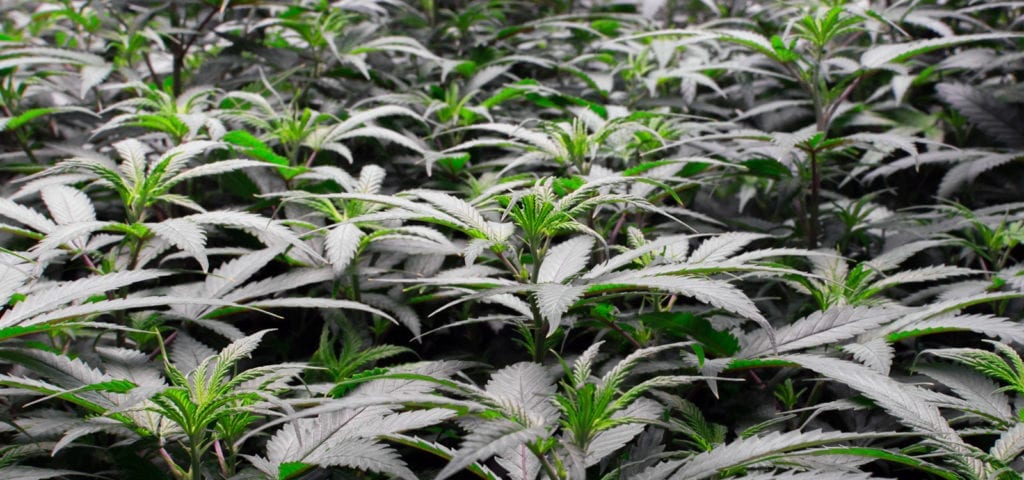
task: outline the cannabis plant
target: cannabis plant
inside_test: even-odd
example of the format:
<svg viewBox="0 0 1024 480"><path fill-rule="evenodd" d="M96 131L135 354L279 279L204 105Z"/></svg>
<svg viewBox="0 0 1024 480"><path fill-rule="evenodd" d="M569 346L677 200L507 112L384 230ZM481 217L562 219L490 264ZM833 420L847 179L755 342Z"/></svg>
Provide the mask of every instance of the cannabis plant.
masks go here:
<svg viewBox="0 0 1024 480"><path fill-rule="evenodd" d="M8 0L0 9L0 478L305 479L356 478L540 480L901 478L1005 480L1021 479L1024 310L1021 45L1021 2L830 0L543 0L299 0L292 2L89 2Z"/></svg>

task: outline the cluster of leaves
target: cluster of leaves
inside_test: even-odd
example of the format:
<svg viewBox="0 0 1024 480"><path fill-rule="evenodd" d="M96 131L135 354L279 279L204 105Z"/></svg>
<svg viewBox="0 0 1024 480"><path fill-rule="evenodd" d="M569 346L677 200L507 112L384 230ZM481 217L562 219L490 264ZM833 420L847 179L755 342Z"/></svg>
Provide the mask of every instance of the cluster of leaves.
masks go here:
<svg viewBox="0 0 1024 480"><path fill-rule="evenodd" d="M762 478L827 480L864 478L1019 479L1024 468L1024 267L1019 263L1024 239L1024 83L1024 3L956 0L586 0L367 0L96 2L9 0L0 5L0 419L0 479L93 477L170 479L469 478L524 480Z"/></svg>

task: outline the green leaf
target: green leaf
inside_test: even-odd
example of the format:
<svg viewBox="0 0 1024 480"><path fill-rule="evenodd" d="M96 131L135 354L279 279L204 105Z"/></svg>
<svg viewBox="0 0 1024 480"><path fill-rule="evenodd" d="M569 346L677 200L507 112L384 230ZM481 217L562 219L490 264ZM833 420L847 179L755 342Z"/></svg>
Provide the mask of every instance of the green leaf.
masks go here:
<svg viewBox="0 0 1024 480"><path fill-rule="evenodd" d="M903 340L931 334L959 332L968 331L966 328L959 328L948 326L946 327L931 327L927 328L906 330L890 333L885 336L885 340L890 343L894 343Z"/></svg>
<svg viewBox="0 0 1024 480"><path fill-rule="evenodd" d="M435 162L446 170L452 173L460 173L470 160L470 153L463 153L457 155L447 156L439 159Z"/></svg>
<svg viewBox="0 0 1024 480"><path fill-rule="evenodd" d="M341 382L330 392L333 397L338 398L343 396L364 381L375 379L387 374L389 370L385 368L372 368L352 375L347 379Z"/></svg>
<svg viewBox="0 0 1024 480"><path fill-rule="evenodd" d="M0 341L25 335L47 331L48 331L56 327L54 325L46 324L41 324L24 327L22 326L13 326L0 329ZM20 296L23 300L26 296L19 294L14 294Z"/></svg>
<svg viewBox="0 0 1024 480"><path fill-rule="evenodd" d="M563 197L575 191L587 182L583 178L576 176L567 178L557 178L553 183L552 187L556 194Z"/></svg>
<svg viewBox="0 0 1024 480"><path fill-rule="evenodd" d="M238 198L254 198L261 193L257 185L245 174L239 170L226 173L220 176L218 183L220 189Z"/></svg>
<svg viewBox="0 0 1024 480"><path fill-rule="evenodd" d="M793 362L781 360L749 359L738 359L729 363L726 370L740 370L760 368L798 367L799 365Z"/></svg>
<svg viewBox="0 0 1024 480"><path fill-rule="evenodd" d="M703 367L704 365L706 356L704 348L698 343L694 343L691 347L697 357L698 361L698 367Z"/></svg>
<svg viewBox="0 0 1024 480"><path fill-rule="evenodd" d="M512 84L503 88L489 98L481 102L480 106L489 109L503 102L516 97L524 95L529 89L520 87L535 86L539 85L537 81L530 78L526 78Z"/></svg>
<svg viewBox="0 0 1024 480"><path fill-rule="evenodd" d="M656 312L641 315L640 319L645 325L681 338L688 337L698 342L707 352L719 357L729 357L739 351L739 340L729 332L715 330L707 319L700 317L688 312ZM702 356L704 352L699 352L698 357Z"/></svg>
<svg viewBox="0 0 1024 480"><path fill-rule="evenodd" d="M649 170L657 168L662 166L679 163L678 161L670 160L662 160L658 161L654 161L644 162L623 171L622 176L637 176Z"/></svg>
<svg viewBox="0 0 1024 480"><path fill-rule="evenodd" d="M454 71L467 78L472 76L477 70L479 65L475 61L468 60L458 64L454 69Z"/></svg>
<svg viewBox="0 0 1024 480"><path fill-rule="evenodd" d="M128 380L116 380L112 380L103 382L95 383L79 389L79 391L99 391L115 393L126 393L139 386Z"/></svg>
<svg viewBox="0 0 1024 480"><path fill-rule="evenodd" d="M716 35L718 39L742 45L759 52L780 63L784 63L782 59L778 57L772 42L761 35L753 32L740 30L720 30L709 33Z"/></svg>
<svg viewBox="0 0 1024 480"><path fill-rule="evenodd" d="M301 462L286 462L279 465L278 470L278 480L287 480L296 477L296 476L309 470L315 466Z"/></svg>
<svg viewBox="0 0 1024 480"><path fill-rule="evenodd" d="M95 116L95 113L90 110L84 108L72 106L63 106L59 107L33 108L27 110L19 115L12 117L0 118L0 131L12 130L20 127L28 123L37 118L47 115L56 113L75 112L84 113Z"/></svg>
<svg viewBox="0 0 1024 480"><path fill-rule="evenodd" d="M883 44L873 47L862 54L860 62L863 67L869 69L878 68L890 63L899 63L919 55L940 49L974 42L998 40L1013 38L1019 38L1022 34L1008 33L988 33L936 38L900 44Z"/></svg>
<svg viewBox="0 0 1024 480"><path fill-rule="evenodd" d="M956 474L913 457L882 449L866 447L826 447L806 452L801 452L800 455L813 455L817 456L842 455L857 456L877 459L909 466L928 473L950 480L955 480L959 478Z"/></svg>
<svg viewBox="0 0 1024 480"><path fill-rule="evenodd" d="M695 175L704 171L712 165L706 162L687 162L678 175L684 177L690 177Z"/></svg>
<svg viewBox="0 0 1024 480"><path fill-rule="evenodd" d="M614 305L605 302L601 302L591 307L590 314L591 316L610 322L615 321L615 315L616 309Z"/></svg>
<svg viewBox="0 0 1024 480"><path fill-rule="evenodd" d="M56 108L33 108L17 116L5 119L0 119L0 131L15 129L29 122L34 119L51 113L57 110Z"/></svg>
<svg viewBox="0 0 1024 480"><path fill-rule="evenodd" d="M241 130L235 130L225 134L222 139L238 148L242 152L256 159L276 165L279 172L285 180L289 180L302 173L309 170L303 167L292 167L288 159L276 153L260 139L245 131Z"/></svg>
<svg viewBox="0 0 1024 480"><path fill-rule="evenodd" d="M792 62L799 59L799 55L786 46L783 40L777 35L773 35L770 40L773 48L779 60L784 63Z"/></svg>
<svg viewBox="0 0 1024 480"><path fill-rule="evenodd" d="M768 158L758 158L744 161L742 165L747 168L748 173L758 176L777 179L792 176L792 172L784 165L776 160Z"/></svg>
<svg viewBox="0 0 1024 480"><path fill-rule="evenodd" d="M635 289L636 287L631 284L599 284L595 285L592 285L587 288L586 294L591 295L607 291L621 289L625 288L628 289Z"/></svg>
<svg viewBox="0 0 1024 480"><path fill-rule="evenodd" d="M609 19L599 19L591 22L591 27L604 35L613 36L617 36L619 32L620 23L617 21Z"/></svg>

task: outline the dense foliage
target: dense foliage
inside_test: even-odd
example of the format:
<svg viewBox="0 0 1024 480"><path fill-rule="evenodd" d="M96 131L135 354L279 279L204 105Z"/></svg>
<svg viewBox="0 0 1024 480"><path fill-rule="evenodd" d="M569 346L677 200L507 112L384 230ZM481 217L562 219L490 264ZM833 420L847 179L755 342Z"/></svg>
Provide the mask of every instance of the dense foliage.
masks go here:
<svg viewBox="0 0 1024 480"><path fill-rule="evenodd" d="M949 0L244 0L3 0L0 62L0 478L231 479L421 478L548 479L1020 479L1024 466L1024 265L1018 263L1024 249L1024 2Z"/></svg>

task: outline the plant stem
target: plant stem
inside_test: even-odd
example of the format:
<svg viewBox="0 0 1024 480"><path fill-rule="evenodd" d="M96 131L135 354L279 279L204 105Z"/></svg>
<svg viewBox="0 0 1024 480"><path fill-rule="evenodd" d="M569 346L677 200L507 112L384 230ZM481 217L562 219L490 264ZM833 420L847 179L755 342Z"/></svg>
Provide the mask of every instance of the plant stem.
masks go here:
<svg viewBox="0 0 1024 480"><path fill-rule="evenodd" d="M171 34L169 45L172 55L172 90L175 97L179 95L181 91L181 79L184 57L183 35L177 35ZM181 22L177 12L177 2L173 2L170 6L170 26L176 30L181 26Z"/></svg>
<svg viewBox="0 0 1024 480"><path fill-rule="evenodd" d="M548 328L547 322L541 313L535 299L531 299L530 304L530 308L533 315L533 360L537 363L543 364L546 354L546 335ZM537 242L535 238L530 238L527 243L533 261L532 272L530 280L534 284L538 283L539 273L542 259L541 252L546 252L547 248L546 246L541 250L536 247ZM548 238L546 243L550 243L550 238Z"/></svg>
<svg viewBox="0 0 1024 480"><path fill-rule="evenodd" d="M175 463L167 451L165 447L161 446L159 450L159 453L161 457L169 467L171 471L173 476L178 479L185 479L186 477L180 466Z"/></svg>
<svg viewBox="0 0 1024 480"><path fill-rule="evenodd" d="M502 252L496 251L497 256L513 275L516 279L520 279L520 272L508 259Z"/></svg>
<svg viewBox="0 0 1024 480"><path fill-rule="evenodd" d="M159 88L161 84L161 80L159 76L156 72L155 68L152 63L150 57L148 53L144 52L142 55L143 60L150 74L152 82Z"/></svg>
<svg viewBox="0 0 1024 480"><path fill-rule="evenodd" d="M811 189L807 207L808 220L807 231L807 238L808 248L815 249L818 244L818 229L820 212L819 207L820 199L821 177L816 148L812 148L809 152L808 156L811 169Z"/></svg>
<svg viewBox="0 0 1024 480"><path fill-rule="evenodd" d="M142 51L141 56L150 75L152 82L159 87L161 85L161 81L152 63L148 52ZM122 28L127 34L132 34L136 33L132 30L132 26L127 22L117 13L115 9L108 9L107 12ZM130 63L130 54L126 60L129 65L132 64Z"/></svg>
<svg viewBox="0 0 1024 480"><path fill-rule="evenodd" d="M839 97L830 105L826 108L823 114L824 117L823 122L819 123L819 131L826 134L838 109L848 98L859 85L863 79L867 74L865 73L858 77L847 86Z"/></svg>
<svg viewBox="0 0 1024 480"><path fill-rule="evenodd" d="M547 354L546 342L548 325L536 304L536 301L531 299L530 304L530 308L533 315L533 361L539 364L543 364Z"/></svg>
<svg viewBox="0 0 1024 480"><path fill-rule="evenodd" d="M189 436L189 442L190 468L188 474L188 478L191 480L202 480L202 463L201 461L203 452L202 443L203 441L201 432L198 434Z"/></svg>
<svg viewBox="0 0 1024 480"><path fill-rule="evenodd" d="M631 335L619 326L613 321L607 320L608 319L598 318L603 322L610 328L617 333L624 337L634 348L638 349L643 348L643 345Z"/></svg>
<svg viewBox="0 0 1024 480"><path fill-rule="evenodd" d="M93 272L100 273L100 271L92 260L86 252L83 252L82 255L83 260L87 267Z"/></svg>
<svg viewBox="0 0 1024 480"><path fill-rule="evenodd" d="M173 84L173 94L178 97L182 90L181 79L185 58L202 31L213 18L219 10L217 9L212 9L197 27L195 33L192 34L186 43L184 33L176 38L177 42L172 42L171 47L173 58L173 68L172 72ZM180 20L178 19L177 12L172 4L171 22L174 27L180 26Z"/></svg>
<svg viewBox="0 0 1024 480"><path fill-rule="evenodd" d="M626 217L626 212L627 211L623 210L619 218L613 228L609 236L607 243L612 244L614 243L624 224Z"/></svg>
<svg viewBox="0 0 1024 480"><path fill-rule="evenodd" d="M316 156L317 152L317 150L313 149L310 153L308 157L303 166L306 168L310 168L312 165Z"/></svg>
<svg viewBox="0 0 1024 480"><path fill-rule="evenodd" d="M143 247L144 241L141 237L136 237L133 243L134 245L131 249L129 265L128 266L128 270L134 270L137 268L140 257L141 251Z"/></svg>
<svg viewBox="0 0 1024 480"><path fill-rule="evenodd" d="M526 445L529 449L539 461L546 476L551 480L560 480L560 477L554 467L550 463L546 457L536 446L531 443Z"/></svg>
<svg viewBox="0 0 1024 480"><path fill-rule="evenodd" d="M201 22L194 33L184 47L184 54L192 47L202 31L206 26L213 18L217 14L218 10L213 8Z"/></svg>
<svg viewBox="0 0 1024 480"><path fill-rule="evenodd" d="M816 404L822 393L824 386L824 380L817 380L812 388L805 405L810 406ZM800 424L807 422L813 413L813 410L808 410L804 412L799 421Z"/></svg>
<svg viewBox="0 0 1024 480"><path fill-rule="evenodd" d="M216 456L218 460L219 465L225 477L230 476L228 467L219 440L214 440L213 444Z"/></svg>

